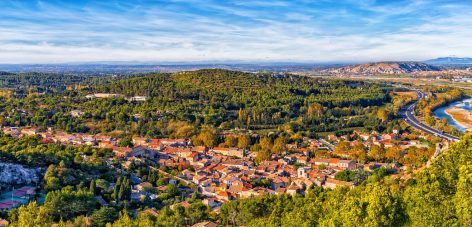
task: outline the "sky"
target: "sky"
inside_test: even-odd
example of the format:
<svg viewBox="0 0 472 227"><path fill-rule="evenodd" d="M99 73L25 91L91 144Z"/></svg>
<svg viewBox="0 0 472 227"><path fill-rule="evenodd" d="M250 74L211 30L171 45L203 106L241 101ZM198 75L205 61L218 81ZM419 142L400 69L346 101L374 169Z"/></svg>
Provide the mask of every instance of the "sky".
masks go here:
<svg viewBox="0 0 472 227"><path fill-rule="evenodd" d="M433 0L378 0L185 0L164 0L160 1L128 0L89 1L83 0L60 1L52 0L0 0L0 64L50 63L69 63L105 61L168 62L210 62L214 61L285 62L360 62L408 60L417 61L448 56L472 57L472 4L471 0L459 1Z"/></svg>

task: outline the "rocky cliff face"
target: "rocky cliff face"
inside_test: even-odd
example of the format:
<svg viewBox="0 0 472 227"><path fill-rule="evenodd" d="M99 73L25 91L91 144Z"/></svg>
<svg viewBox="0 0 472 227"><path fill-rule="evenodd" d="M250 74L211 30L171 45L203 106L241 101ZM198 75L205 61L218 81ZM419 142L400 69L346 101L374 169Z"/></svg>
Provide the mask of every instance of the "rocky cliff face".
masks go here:
<svg viewBox="0 0 472 227"><path fill-rule="evenodd" d="M354 65L346 66L338 68L328 69L324 72L332 74L357 74L361 75L362 74L366 75L373 74L371 75L378 74L408 74L417 72L434 71L442 71L439 67L434 66L423 63L417 62L379 62L377 63L360 64Z"/></svg>
<svg viewBox="0 0 472 227"><path fill-rule="evenodd" d="M15 185L19 185L32 184L39 183L41 179L41 174L43 171L39 168L34 169L25 167L21 165L8 163L4 163L0 162L0 184Z"/></svg>

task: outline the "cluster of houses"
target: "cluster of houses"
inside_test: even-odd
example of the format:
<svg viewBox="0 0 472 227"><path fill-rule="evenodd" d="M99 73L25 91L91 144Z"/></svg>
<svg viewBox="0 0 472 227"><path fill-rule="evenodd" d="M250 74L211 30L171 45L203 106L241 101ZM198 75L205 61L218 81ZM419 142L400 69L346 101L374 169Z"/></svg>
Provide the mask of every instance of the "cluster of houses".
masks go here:
<svg viewBox="0 0 472 227"><path fill-rule="evenodd" d="M411 134L407 132L399 133L398 130L395 130L391 133L387 133L381 134L373 130L371 133L365 133L355 130L351 135L345 135L338 137L332 134L327 137L328 140L333 143L338 143L341 141L350 141L350 145L353 145L361 143L367 147L369 147L373 145L382 146L385 148L388 148L396 146L401 149L405 149L413 146L418 147L427 147L427 145L420 143L419 138L427 139L425 137L420 135L416 136ZM335 154L341 156L343 154Z"/></svg>
<svg viewBox="0 0 472 227"><path fill-rule="evenodd" d="M183 167L181 173L174 178L187 183L195 185L199 193L207 196L203 202L216 210L221 204L235 199L261 195L286 193L293 194L303 194L308 188L316 186L328 188L334 188L338 186L354 187L353 183L336 180L334 177L337 172L345 170L355 170L357 166L355 160L346 160L335 158L328 159L310 158L307 148L302 149L292 145L295 153L281 157L274 156L271 160L260 163L257 166L254 162L255 153L236 148L224 148L218 147L210 148L199 146L192 146L189 140L172 140L166 139L162 140L139 138L132 139L136 146L123 153L116 151L125 161L123 165L130 161L139 162L144 156L168 167ZM312 144L323 145L315 140L311 140ZM153 145L157 143L159 147Z"/></svg>
<svg viewBox="0 0 472 227"><path fill-rule="evenodd" d="M106 98L122 97L124 96L120 94L106 93L94 93L96 94L91 94L84 96L88 99ZM147 97L145 96L135 96L131 97L126 97L125 99L131 102L134 101L139 102L143 102L147 100Z"/></svg>
<svg viewBox="0 0 472 227"><path fill-rule="evenodd" d="M335 188L339 186L348 187L355 187L353 183L334 179L339 171L362 169L371 170L387 165L383 163L370 163L361 165L341 154L335 154L336 158L317 158L311 156L313 150L324 149L333 153L334 147L341 141L345 140L351 143L362 143L367 146L380 145L387 147L394 143L398 146L421 146L416 139L397 141L402 137L409 135L400 135L396 130L389 134L379 134L375 132L368 134L356 131L352 134L340 137L330 135L326 139L304 139L303 146L292 144L287 145L288 152L283 155L274 155L268 160L256 165L254 161L257 153L238 148L218 147L210 148L192 145L189 139L154 139L139 137L132 138L133 147L118 147L119 140L106 135L70 134L50 129L44 132L40 132L33 128L25 128L3 127L3 132L15 137L40 134L46 144L58 142L69 145L88 145L101 148L108 148L112 150L125 168L132 162L139 162L147 159L168 167L181 167L179 175L174 177L173 181L174 185L177 180L195 185L199 193L206 195L204 203L216 209L223 203L235 199L261 195L286 193L291 194L304 194L308 188L313 187ZM134 199L138 199L144 196L155 200L156 196L145 192L144 188L149 187L151 183L141 182L139 178L133 189Z"/></svg>

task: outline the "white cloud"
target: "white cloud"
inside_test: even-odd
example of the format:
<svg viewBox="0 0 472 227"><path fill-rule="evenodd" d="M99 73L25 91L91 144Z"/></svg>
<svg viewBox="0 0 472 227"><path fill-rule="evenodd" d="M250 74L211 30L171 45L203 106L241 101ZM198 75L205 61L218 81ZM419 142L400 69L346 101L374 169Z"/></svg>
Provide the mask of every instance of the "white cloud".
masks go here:
<svg viewBox="0 0 472 227"><path fill-rule="evenodd" d="M258 1L244 2L236 1L232 4L221 4L210 1L200 4L195 1L192 10L186 9L188 1L174 1L176 5L170 4L166 7L156 6L120 5L116 8L117 12L94 6L81 7L65 5L55 5L39 2L39 11L20 5L10 7L0 21L0 63L46 63L104 61L182 61L209 60L282 60L305 61L366 61L389 60L421 60L439 56L455 55L466 56L472 54L472 43L468 41L472 34L472 17L467 13L472 7L451 4L435 7L427 1L416 1L406 5L378 6L369 1L350 3L360 8L347 10L340 7L335 9L311 7L297 7L289 1L278 1L270 2ZM257 11L258 7L292 8L291 10L280 10L275 12ZM430 14L417 7L433 7ZM399 15L406 15L417 18L413 21L409 21ZM368 15L360 14L357 10L370 11ZM200 9L204 12L193 12ZM352 24L348 21L352 18Z"/></svg>

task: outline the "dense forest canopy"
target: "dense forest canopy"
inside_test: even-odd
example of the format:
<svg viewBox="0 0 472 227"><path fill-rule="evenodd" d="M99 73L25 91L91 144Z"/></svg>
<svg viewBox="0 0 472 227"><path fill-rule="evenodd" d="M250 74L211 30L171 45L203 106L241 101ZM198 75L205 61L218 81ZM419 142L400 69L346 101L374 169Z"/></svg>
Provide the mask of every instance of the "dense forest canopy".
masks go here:
<svg viewBox="0 0 472 227"><path fill-rule="evenodd" d="M132 134L157 137L163 136L180 137L167 128L168 123L175 121L184 122L197 129L202 125L209 125L223 129L229 129L237 127L255 130L276 130L283 126L284 131L299 132L307 134L315 132L324 132L356 127L366 127L379 130L382 125L374 113L378 107L391 101L387 89L374 84L364 82L320 79L287 75L256 74L224 70L201 70L191 72L183 72L171 74L154 74L142 77L120 80L87 88L67 91L57 94L31 95L21 99L4 97L0 108L3 112L2 125L16 126L31 125L44 128L51 126L71 132L110 132L116 130L126 131ZM88 100L84 96L96 92L106 92L124 95L120 97ZM124 98L138 95L147 97L146 102L129 102ZM74 109L84 113L80 116L72 119L70 114Z"/></svg>
<svg viewBox="0 0 472 227"><path fill-rule="evenodd" d="M282 105L302 105L308 103L317 102L327 107L369 106L382 103L386 98L379 87L359 82L337 81L285 75L257 74L216 69L212 70L202 70L169 74L159 74L126 80L117 81L109 85L98 86L97 91L123 94L129 96L142 95L162 99L169 102L181 100L196 100L195 104L205 104L209 102L216 104L212 108L220 108L218 101L226 103L222 106L232 109L247 108L253 107L260 108Z"/></svg>
<svg viewBox="0 0 472 227"><path fill-rule="evenodd" d="M21 95L33 92L51 93L58 91L63 91L67 89L84 88L101 84L108 83L115 80L141 76L144 74L126 74L122 75L106 74L99 74L95 75L74 73L76 74L54 73L28 72L18 73L0 72L0 89L8 89L15 92L15 96L21 97Z"/></svg>

